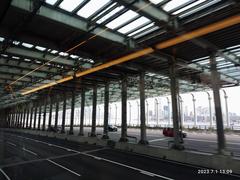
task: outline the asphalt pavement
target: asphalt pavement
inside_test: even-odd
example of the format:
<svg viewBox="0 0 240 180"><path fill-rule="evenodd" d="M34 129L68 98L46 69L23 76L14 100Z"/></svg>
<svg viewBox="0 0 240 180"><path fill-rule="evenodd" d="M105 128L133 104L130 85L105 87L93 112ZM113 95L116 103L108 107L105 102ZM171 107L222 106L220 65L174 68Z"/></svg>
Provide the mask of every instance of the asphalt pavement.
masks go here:
<svg viewBox="0 0 240 180"><path fill-rule="evenodd" d="M187 138L184 138L184 145L187 150L203 152L210 153L217 153L217 137L216 133L202 132L187 132ZM172 140L172 138L166 137L162 134L162 130L160 129L147 129L147 141L148 139L150 145L164 148L168 148L169 144L168 142ZM225 134L226 140L226 150L233 154L234 156L239 157L240 157L240 134L236 134L230 133L232 134ZM140 129L134 128L128 128L127 133L129 137L129 142L133 143L137 143L140 139ZM120 138L121 134L121 130L119 127L117 132L109 132L109 136L111 140L118 141ZM96 131L99 136L100 138L101 136L103 131L103 127L97 127ZM90 133L91 129L90 127L84 127L85 135L86 136ZM79 128L80 127L74 127L74 133L78 135ZM67 126L66 131L69 129Z"/></svg>
<svg viewBox="0 0 240 180"><path fill-rule="evenodd" d="M21 133L13 133L0 131L0 179L7 180L73 180L77 179L92 180L110 180L131 179L135 178L140 180L157 179L173 180L174 179L225 179L239 179L240 176L232 174L233 175L226 175L218 173L204 174L199 174L199 170L204 169L203 167L198 167L161 159L149 157L129 152L122 151L99 146L79 143L53 138L39 136Z"/></svg>

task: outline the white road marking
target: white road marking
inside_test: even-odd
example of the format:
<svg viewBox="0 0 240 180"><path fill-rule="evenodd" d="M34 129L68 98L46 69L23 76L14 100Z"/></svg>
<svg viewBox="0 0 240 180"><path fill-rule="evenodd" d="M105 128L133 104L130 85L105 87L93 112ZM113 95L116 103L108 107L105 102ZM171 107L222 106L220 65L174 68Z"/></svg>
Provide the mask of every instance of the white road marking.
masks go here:
<svg viewBox="0 0 240 180"><path fill-rule="evenodd" d="M147 175L153 177L155 176L155 174L145 171L141 171L139 172L145 175Z"/></svg>
<svg viewBox="0 0 240 180"><path fill-rule="evenodd" d="M9 142L6 143L8 144L16 147L17 145L13 143Z"/></svg>
<svg viewBox="0 0 240 180"><path fill-rule="evenodd" d="M55 147L63 149L67 151L71 151L77 153L80 151L76 151L72 149L67 148L53 144L38 140L36 140L31 138L21 137L23 138L37 142L39 142L43 144L47 144L46 145Z"/></svg>
<svg viewBox="0 0 240 180"><path fill-rule="evenodd" d="M31 160L20 162L9 164L1 166L0 167L2 168L15 166L20 165L32 163L37 162L45 161L49 159L53 160L56 159L62 158L75 156L81 154L79 153L71 153L73 154L68 154L64 155L54 156L46 158L38 159Z"/></svg>
<svg viewBox="0 0 240 180"><path fill-rule="evenodd" d="M7 180L11 180L7 174L1 169L0 170L0 171L4 176Z"/></svg>
<svg viewBox="0 0 240 180"><path fill-rule="evenodd" d="M77 173L76 172L69 169L68 168L61 165L49 159L46 160L57 166L65 170L66 170L71 173L80 177L81 175Z"/></svg>
<svg viewBox="0 0 240 180"><path fill-rule="evenodd" d="M144 172L148 172L149 171L146 171L133 167L120 163L116 162L103 158L100 159L103 160L107 162L109 162L113 164L115 164L131 169ZM175 164L177 164L190 167L198 168L202 168L202 167L194 165L186 164L179 162L175 162L168 160L164 159L166 160L162 160L162 161L169 162ZM70 149L74 152L84 155L92 157L96 159L96 157L99 158L101 157L99 157L85 153L84 152L76 151L72 149ZM154 174L154 176L169 180L175 180L164 176L163 176L153 173L151 174ZM69 149L70 148L65 148L57 145L51 144L53 146L61 148L67 150L65 149ZM239 175L232 174L228 174L229 176L240 177ZM36 139L27 138L22 136L22 138L28 139L31 140L35 141L34 140ZM44 141L39 141L40 143L47 144L47 145L51 143L42 142ZM192 140L196 140L194 139L189 139ZM20 135L19 137L21 137ZM215 142L214 140L213 142ZM149 172L150 173L152 172Z"/></svg>
<svg viewBox="0 0 240 180"><path fill-rule="evenodd" d="M172 138L168 137L165 137L163 138L156 139L150 140L148 141L150 142L154 142L167 140Z"/></svg>
<svg viewBox="0 0 240 180"><path fill-rule="evenodd" d="M110 163L119 165L120 166L125 167L129 169L135 170L140 172L142 172L140 171L149 173L154 174L154 176L168 180L174 180L174 179L160 175L146 171L145 171L141 169L137 168L127 165L117 162L107 159L92 155L82 152L78 151L68 148L63 147L56 145L52 144L52 146L58 147L67 150L65 149L69 149L74 152L87 156L91 157L98 160L103 160ZM49 159L48 160L48 161L54 163L55 165L59 165L61 168L61 165L56 163L53 161ZM52 143L47 143L42 141L38 141L41 143L45 144L47 145ZM70 170L65 167L63 165L62 168L66 168L67 169L65 170ZM27 138L25 139L33 140L35 139ZM73 170L72 173L75 173Z"/></svg>
<svg viewBox="0 0 240 180"><path fill-rule="evenodd" d="M97 152L103 150L110 149L108 148L101 148L92 150L84 151L81 153L88 153Z"/></svg>
<svg viewBox="0 0 240 180"><path fill-rule="evenodd" d="M97 160L102 160L102 158L100 157L92 157Z"/></svg>
<svg viewBox="0 0 240 180"><path fill-rule="evenodd" d="M26 151L27 152L36 156L38 156L36 153L23 147L22 150Z"/></svg>
<svg viewBox="0 0 240 180"><path fill-rule="evenodd" d="M231 150L240 150L240 148L238 147L226 147L227 151L228 149Z"/></svg>
<svg viewBox="0 0 240 180"><path fill-rule="evenodd" d="M217 141L206 140L202 139L198 139L186 138L185 140L195 141L204 142L217 143ZM226 144L239 145L239 143L230 142L226 142Z"/></svg>
<svg viewBox="0 0 240 180"><path fill-rule="evenodd" d="M151 176L155 176L163 179L170 180L174 180L174 179L164 176L150 172L134 167L124 164L110 160L109 159L101 158L101 160L117 165L130 169L138 171L141 173L144 172L145 175L147 173L148 175L151 174ZM79 152L81 153L80 154L88 156L94 158L94 159L99 158L99 157L92 155L84 153Z"/></svg>

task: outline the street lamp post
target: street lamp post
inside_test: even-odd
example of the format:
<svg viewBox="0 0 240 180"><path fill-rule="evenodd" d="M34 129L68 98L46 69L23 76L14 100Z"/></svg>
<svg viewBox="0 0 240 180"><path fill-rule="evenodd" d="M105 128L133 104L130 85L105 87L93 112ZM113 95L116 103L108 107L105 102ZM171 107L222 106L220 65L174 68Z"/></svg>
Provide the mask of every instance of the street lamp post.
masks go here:
<svg viewBox="0 0 240 180"><path fill-rule="evenodd" d="M137 125L140 125L140 111L139 113L140 109L139 101L136 101L137 105Z"/></svg>
<svg viewBox="0 0 240 180"><path fill-rule="evenodd" d="M153 99L155 100L155 113L157 126L159 126L158 121L158 107L159 103L157 98Z"/></svg>
<svg viewBox="0 0 240 180"><path fill-rule="evenodd" d="M180 109L179 113L180 111L180 116L178 117L181 117L180 124L181 130L184 122L184 117L183 104L183 100L181 96L179 94L179 97L180 107L179 107Z"/></svg>
<svg viewBox="0 0 240 180"><path fill-rule="evenodd" d="M212 115L211 102L211 97L209 92L206 92L208 96L209 106L209 117L210 123L210 127L213 127L213 120Z"/></svg>
<svg viewBox="0 0 240 180"><path fill-rule="evenodd" d="M222 90L224 93L225 105L226 111L225 109L226 113L226 118L227 128L230 128L230 122L229 118L228 105L227 99L228 97L226 92L223 88Z"/></svg>
<svg viewBox="0 0 240 180"><path fill-rule="evenodd" d="M98 127L100 124L100 120L101 112L101 108L99 104L98 107Z"/></svg>
<svg viewBox="0 0 240 180"><path fill-rule="evenodd" d="M132 107L130 102L128 102L129 106L129 126L131 126L131 107Z"/></svg>
<svg viewBox="0 0 240 180"><path fill-rule="evenodd" d="M171 123L171 119L170 108L170 101L168 97L166 97L168 106L168 125L169 127Z"/></svg>
<svg viewBox="0 0 240 180"><path fill-rule="evenodd" d="M146 102L146 124L148 127L149 123L149 116L148 112L149 108L148 110L149 104L147 100L145 100Z"/></svg>
<svg viewBox="0 0 240 180"><path fill-rule="evenodd" d="M117 104L115 104L115 127L117 124Z"/></svg>
<svg viewBox="0 0 240 180"><path fill-rule="evenodd" d="M193 104L194 118L194 127L198 126L197 125L197 121L196 110L196 100L193 94L191 92Z"/></svg>
<svg viewBox="0 0 240 180"><path fill-rule="evenodd" d="M109 104L109 122L111 122L112 116L111 117L112 109L111 104Z"/></svg>

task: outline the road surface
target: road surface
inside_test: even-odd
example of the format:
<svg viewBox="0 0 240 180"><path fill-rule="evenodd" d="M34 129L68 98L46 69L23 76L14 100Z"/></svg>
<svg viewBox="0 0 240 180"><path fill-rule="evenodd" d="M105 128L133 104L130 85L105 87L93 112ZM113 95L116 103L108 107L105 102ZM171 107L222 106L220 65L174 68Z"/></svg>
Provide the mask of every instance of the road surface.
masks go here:
<svg viewBox="0 0 240 180"><path fill-rule="evenodd" d="M128 152L121 151L99 146L85 144L81 144L53 138L37 136L20 133L13 133L0 131L0 145L1 149L0 156L0 179L7 180L43 180L47 179L56 180L76 180L80 179L89 180L114 180L131 179L146 180L163 179L167 180L180 179L193 179L197 180L208 179L218 179L239 179L240 176L234 174L230 175L218 174L198 174L199 169L204 169L200 167L192 166L161 159L153 158L148 157Z"/></svg>

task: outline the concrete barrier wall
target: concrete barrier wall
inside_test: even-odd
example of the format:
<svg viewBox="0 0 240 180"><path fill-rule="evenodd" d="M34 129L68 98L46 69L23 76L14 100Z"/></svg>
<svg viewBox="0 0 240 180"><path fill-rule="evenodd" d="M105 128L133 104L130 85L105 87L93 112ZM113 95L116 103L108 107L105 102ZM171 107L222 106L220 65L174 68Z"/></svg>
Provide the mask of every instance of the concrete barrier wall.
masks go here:
<svg viewBox="0 0 240 180"><path fill-rule="evenodd" d="M203 167L211 169L220 169L224 170L231 169L235 173L240 174L240 159L229 155L222 155L206 153L197 152L185 150L181 151L177 150L152 146L148 146L137 144L130 143L116 142L114 148L121 150L134 152L140 154L163 159L167 160L176 161L180 163L190 164L188 165L196 166L197 169ZM70 141L84 143L106 146L108 145L108 141L100 138L94 137L86 137L74 135L60 134L45 131L27 130L5 129L9 131L25 133L43 136L53 137L61 139L65 139Z"/></svg>

